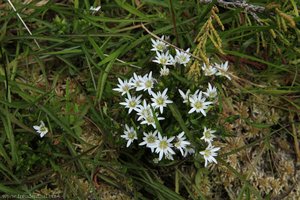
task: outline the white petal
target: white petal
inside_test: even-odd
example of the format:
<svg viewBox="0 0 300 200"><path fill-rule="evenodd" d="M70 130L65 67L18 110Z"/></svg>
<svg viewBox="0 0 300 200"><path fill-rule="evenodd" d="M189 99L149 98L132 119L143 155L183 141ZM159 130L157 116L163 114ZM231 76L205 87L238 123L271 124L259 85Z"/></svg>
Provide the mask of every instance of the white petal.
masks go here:
<svg viewBox="0 0 300 200"><path fill-rule="evenodd" d="M161 160L163 156L163 151L161 150L159 154L159 160Z"/></svg>

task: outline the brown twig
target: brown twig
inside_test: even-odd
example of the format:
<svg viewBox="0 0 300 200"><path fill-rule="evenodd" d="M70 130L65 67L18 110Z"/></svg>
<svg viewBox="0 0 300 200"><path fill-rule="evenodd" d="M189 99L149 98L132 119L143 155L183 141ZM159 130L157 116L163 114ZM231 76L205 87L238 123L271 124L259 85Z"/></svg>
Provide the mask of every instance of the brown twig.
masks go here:
<svg viewBox="0 0 300 200"><path fill-rule="evenodd" d="M242 0L231 1L217 0L217 3L221 6L225 8L241 8L245 10L247 12L251 14L256 21L260 22L260 18L257 15L257 13L261 13L265 11L265 7L260 6L256 5L251 5L253 4L246 3L246 1ZM212 3L212 0L199 0L201 4L202 3Z"/></svg>
<svg viewBox="0 0 300 200"><path fill-rule="evenodd" d="M246 1L242 0L231 1L217 0L217 3L222 6L225 7L237 8L241 8L245 10L245 11L257 13L257 12L261 13L265 11L265 7L260 6L256 5L251 5L253 4L246 3ZM202 3L212 3L213 0L199 0L201 4Z"/></svg>

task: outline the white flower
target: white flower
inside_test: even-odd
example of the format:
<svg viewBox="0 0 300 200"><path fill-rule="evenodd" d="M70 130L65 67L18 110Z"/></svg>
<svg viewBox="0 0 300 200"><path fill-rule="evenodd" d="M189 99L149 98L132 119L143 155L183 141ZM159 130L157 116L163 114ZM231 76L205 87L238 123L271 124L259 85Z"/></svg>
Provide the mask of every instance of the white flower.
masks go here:
<svg viewBox="0 0 300 200"><path fill-rule="evenodd" d="M140 91L144 89L142 86L143 78L142 76L138 75L135 73L134 72L133 77L130 78L129 82L130 82L132 86L136 88L136 91Z"/></svg>
<svg viewBox="0 0 300 200"><path fill-rule="evenodd" d="M174 103L170 100L168 100L168 96L166 94L168 90L168 88L166 88L161 94L160 90L156 95L153 91L152 93L153 94L151 94L153 98L151 98L151 99L153 103L151 104L154 108L158 108L160 109L160 113L163 113L164 106L165 107L170 103Z"/></svg>
<svg viewBox="0 0 300 200"><path fill-rule="evenodd" d="M181 132L180 134L176 136L177 141L176 142L174 145L177 149L179 149L182 155L184 156L185 154L185 152L184 152L186 148L187 145L190 145L190 142L186 141L185 142L186 138L184 135L184 132Z"/></svg>
<svg viewBox="0 0 300 200"><path fill-rule="evenodd" d="M159 117L157 113L155 111L153 116L153 114L146 115L142 116L143 121L142 119L141 124L144 124L151 125L156 129L155 119L154 116L155 114L155 116L158 121L166 119L162 117Z"/></svg>
<svg viewBox="0 0 300 200"><path fill-rule="evenodd" d="M176 60L170 53L169 56L169 61L170 65L176 66L177 61Z"/></svg>
<svg viewBox="0 0 300 200"><path fill-rule="evenodd" d="M197 98L200 93L200 90L198 89L194 92L195 93L190 96L192 98Z"/></svg>
<svg viewBox="0 0 300 200"><path fill-rule="evenodd" d="M183 156L186 157L189 153L191 155L195 153L195 149L190 145L188 145L188 147L187 145Z"/></svg>
<svg viewBox="0 0 300 200"><path fill-rule="evenodd" d="M144 132L143 142L142 142L138 145L146 145L146 147L150 148L152 153L153 151L154 153L154 151L156 144L156 140L158 139L156 135L157 135L157 130L153 132L149 132L148 134Z"/></svg>
<svg viewBox="0 0 300 200"><path fill-rule="evenodd" d="M177 63L182 64L185 66L186 66L186 65L190 60L190 55L188 53L190 49L189 48L184 52L180 51L176 49L176 54L175 59Z"/></svg>
<svg viewBox="0 0 300 200"><path fill-rule="evenodd" d="M202 70L204 71L204 75L207 76L211 76L217 73L217 69L215 67L211 66L207 66L205 65L207 64L203 63Z"/></svg>
<svg viewBox="0 0 300 200"><path fill-rule="evenodd" d="M141 80L142 82L140 87L137 87L136 91L137 89L137 91L142 90L146 91L147 90L150 95L152 91L152 89L154 86L155 81L156 81L152 76L152 71L149 72L151 73L144 75L144 76Z"/></svg>
<svg viewBox="0 0 300 200"><path fill-rule="evenodd" d="M121 135L121 137L127 140L127 144L126 147L129 147L132 142L136 139L137 139L137 134L133 127L128 127L127 123L125 126L125 128L124 135Z"/></svg>
<svg viewBox="0 0 300 200"><path fill-rule="evenodd" d="M208 87L206 92L203 92L208 98L213 99L217 97L217 91L216 87L212 86L209 82L208 85Z"/></svg>
<svg viewBox="0 0 300 200"><path fill-rule="evenodd" d="M142 95L137 96L139 97L132 96L131 98L131 96L128 92L127 95L127 99L126 97L125 102L121 102L120 104L125 106L126 108L130 108L129 109L128 113L130 113L133 111L131 110L136 110L137 112L138 108L138 104L139 105L141 101L140 100L142 96Z"/></svg>
<svg viewBox="0 0 300 200"><path fill-rule="evenodd" d="M160 76L168 76L170 71L165 65L160 69Z"/></svg>
<svg viewBox="0 0 300 200"><path fill-rule="evenodd" d="M209 107L207 106L213 103L211 102L204 102L207 100L204 98L202 98L202 91L199 91L201 92L197 95L192 95L189 99L191 104L191 108L192 107L188 113L190 114L191 113L195 112L199 113L200 112L205 116L206 116L206 112L204 111Z"/></svg>
<svg viewBox="0 0 300 200"><path fill-rule="evenodd" d="M212 134L216 132L215 130L207 129L205 126L204 128L203 135L200 139L204 140L204 141L209 143L210 145L211 143L216 136Z"/></svg>
<svg viewBox="0 0 300 200"><path fill-rule="evenodd" d="M228 65L228 61L224 62L226 63L216 64L215 65L218 70L219 71L215 74L219 76L224 76L230 80L231 80L231 78L228 74L228 72L227 72L229 67Z"/></svg>
<svg viewBox="0 0 300 200"><path fill-rule="evenodd" d="M148 104L147 103L145 99L143 102L143 105L139 105L137 108L137 115L139 115L138 119L137 119L138 121L142 120L141 123L142 124L152 125L155 129L156 127L155 120L154 116L152 112L151 106ZM160 120L164 120L164 118L162 117L158 117L158 114L154 112L155 115L158 121Z"/></svg>
<svg viewBox="0 0 300 200"><path fill-rule="evenodd" d="M39 133L41 138L48 133L48 129L45 125L43 121L40 121L40 125L38 126L36 125L32 127L36 130L37 133Z"/></svg>
<svg viewBox="0 0 300 200"><path fill-rule="evenodd" d="M180 94L183 99L183 103L188 103L189 101L190 92L189 88L185 94L182 90L178 89L178 90Z"/></svg>
<svg viewBox="0 0 300 200"><path fill-rule="evenodd" d="M98 13L101 8L101 6L95 7L91 6L90 8L90 12L91 10L92 14L95 14L97 11Z"/></svg>
<svg viewBox="0 0 300 200"><path fill-rule="evenodd" d="M159 39L155 40L151 38L152 43L152 47L154 47L150 50L153 51L159 51L163 52L167 49L168 45L164 42L162 41L160 41L165 39L164 38L164 36L162 36L161 39L162 40L158 40Z"/></svg>
<svg viewBox="0 0 300 200"><path fill-rule="evenodd" d="M203 155L203 156L205 160L205 166L206 168L207 164L213 162L217 164L217 162L215 158L213 157L217 156L216 150L217 152L220 148L219 147L215 147L211 145L210 145L203 151L198 152L202 155Z"/></svg>
<svg viewBox="0 0 300 200"><path fill-rule="evenodd" d="M166 153L165 156L166 159L169 160L174 160L173 155L169 153Z"/></svg>
<svg viewBox="0 0 300 200"><path fill-rule="evenodd" d="M130 83L126 80L122 81L119 77L118 79L119 83L117 86L119 87L113 89L113 90L121 93L121 95L123 95L129 92L130 89L132 89L132 84Z"/></svg>
<svg viewBox="0 0 300 200"><path fill-rule="evenodd" d="M170 56L168 51L164 53L162 52L163 53L159 53L157 50L156 54L158 55L154 58L156 59L152 61L154 62L162 65L172 65L170 58Z"/></svg>
<svg viewBox="0 0 300 200"><path fill-rule="evenodd" d="M145 116L153 114L152 113L152 112L151 108L149 104L147 104L146 100L143 100L143 104L142 105L138 105L137 108L137 115L141 116L137 119L139 121L143 119Z"/></svg>
<svg viewBox="0 0 300 200"><path fill-rule="evenodd" d="M166 155L170 154L172 155L176 153L172 150L173 145L171 144L172 140L173 142L174 136L168 139L167 136L162 137L160 133L158 133L158 141L157 139L156 144L155 148L156 146L155 152L159 154L159 160L161 160L165 154Z"/></svg>

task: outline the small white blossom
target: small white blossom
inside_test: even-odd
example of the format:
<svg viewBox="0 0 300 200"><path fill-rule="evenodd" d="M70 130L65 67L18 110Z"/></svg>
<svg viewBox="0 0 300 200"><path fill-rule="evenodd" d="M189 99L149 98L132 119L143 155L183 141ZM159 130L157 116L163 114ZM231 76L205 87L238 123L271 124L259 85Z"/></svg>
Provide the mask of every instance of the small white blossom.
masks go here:
<svg viewBox="0 0 300 200"><path fill-rule="evenodd" d="M181 132L180 134L176 136L177 141L174 144L175 147L180 150L180 151L183 156L185 155L186 146L191 144L190 143L189 141L186 141L186 137L184 136L184 132Z"/></svg>
<svg viewBox="0 0 300 200"><path fill-rule="evenodd" d="M131 98L131 96L128 92L127 95L127 99L126 97L125 102L121 102L120 104L125 106L126 108L130 108L129 109L128 113L130 113L133 111L131 110L136 110L137 112L138 108L138 104L139 105L141 101L140 100L142 96L142 95L137 96L139 97L132 96Z"/></svg>
<svg viewBox="0 0 300 200"><path fill-rule="evenodd" d="M215 67L211 66L206 66L205 62L204 64L203 62L202 70L204 71L204 75L207 76L211 76L216 74L217 73L217 69Z"/></svg>
<svg viewBox="0 0 300 200"><path fill-rule="evenodd" d="M164 53L159 53L158 51L156 52L157 56L155 57L155 61L154 59L153 62L163 65L172 65L170 58L170 56L168 51Z"/></svg>
<svg viewBox="0 0 300 200"><path fill-rule="evenodd" d="M149 132L148 134L144 132L143 142L142 142L138 145L146 145L146 147L150 148L152 153L153 151L154 153L154 151L156 144L156 140L158 139L156 135L157 135L158 131L157 130L153 132Z"/></svg>
<svg viewBox="0 0 300 200"><path fill-rule="evenodd" d="M137 91L142 90L146 91L147 90L150 95L152 91L153 86L154 88L154 84L156 81L152 76L152 71L149 72L151 73L144 75L144 76L141 80L142 82L140 87L137 87L136 91L137 89Z"/></svg>
<svg viewBox="0 0 300 200"><path fill-rule="evenodd" d="M160 113L163 113L163 109L168 105L166 104L174 103L170 100L168 100L168 96L166 94L168 90L168 88L167 88L161 93L160 91L155 94L153 91L152 94L151 94L153 98L151 98L151 99L153 103L151 104L154 108L158 108L160 109Z"/></svg>
<svg viewBox="0 0 300 200"><path fill-rule="evenodd" d="M151 113L152 114L142 116L142 119L141 124L143 124L152 125L154 129L155 128L156 129L155 119L154 116L155 116L158 121L163 120L166 118L160 117L159 118L158 113L154 112L154 115Z"/></svg>
<svg viewBox="0 0 300 200"><path fill-rule="evenodd" d="M190 92L189 88L185 94L182 90L178 89L178 90L180 94L183 99L183 103L188 103L189 101Z"/></svg>
<svg viewBox="0 0 300 200"><path fill-rule="evenodd" d="M132 86L136 88L136 91L140 91L144 89L142 86L143 78L142 76L138 75L135 73L133 73L133 77L130 78L129 82L130 82Z"/></svg>
<svg viewBox="0 0 300 200"><path fill-rule="evenodd" d="M119 77L118 79L119 83L117 86L119 87L113 89L113 90L121 93L121 95L123 95L129 92L130 89L132 89L132 84L130 83L126 80L122 81Z"/></svg>
<svg viewBox="0 0 300 200"><path fill-rule="evenodd" d="M224 62L226 63L216 64L215 65L218 70L219 71L215 74L219 76L224 76L230 80L231 80L231 78L228 73L228 71L227 73L229 67L228 65L228 61Z"/></svg>
<svg viewBox="0 0 300 200"><path fill-rule="evenodd" d="M92 14L95 14L97 11L98 13L101 8L101 6L95 7L91 6L90 8L90 12L91 10Z"/></svg>
<svg viewBox="0 0 300 200"><path fill-rule="evenodd" d="M215 147L211 145L209 145L204 151L200 151L200 154L203 155L203 156L205 160L205 167L207 167L207 164L213 162L217 164L217 162L215 158L213 157L217 156L217 153L216 152L220 149L219 147Z"/></svg>
<svg viewBox="0 0 300 200"><path fill-rule="evenodd" d="M160 70L160 76L168 76L170 71L169 68L168 68L164 65Z"/></svg>
<svg viewBox="0 0 300 200"><path fill-rule="evenodd" d="M160 133L158 133L158 141L157 139L156 144L155 148L156 146L155 152L159 154L159 159L160 161L163 157L165 155L169 154L174 155L175 153L172 149L173 145L170 143L174 140L174 136L168 139L167 136L162 137Z"/></svg>
<svg viewBox="0 0 300 200"><path fill-rule="evenodd" d="M145 116L153 114L152 113L151 106L148 104L147 104L146 100L143 100L143 104L142 105L138 105L137 108L137 115L139 115L139 118L137 119L138 121L142 120Z"/></svg>
<svg viewBox="0 0 300 200"><path fill-rule="evenodd" d="M209 82L208 85L208 87L206 92L203 92L206 96L207 97L211 99L215 99L217 96L217 91L216 87L212 86Z"/></svg>
<svg viewBox="0 0 300 200"><path fill-rule="evenodd" d="M121 135L121 137L127 140L127 144L126 147L129 147L132 142L137 139L137 134L133 127L129 127L126 123L125 128L124 135Z"/></svg>
<svg viewBox="0 0 300 200"><path fill-rule="evenodd" d="M197 98L201 91L199 90L201 89L197 89L194 93L195 94L193 94L189 97L193 98Z"/></svg>
<svg viewBox="0 0 300 200"><path fill-rule="evenodd" d="M215 130L207 129L205 126L204 128L203 135L200 139L204 140L204 141L209 143L210 144L211 144L213 140L216 136L212 134L216 132Z"/></svg>
<svg viewBox="0 0 300 200"><path fill-rule="evenodd" d="M165 156L166 159L169 160L174 160L173 155L169 153L166 153Z"/></svg>
<svg viewBox="0 0 300 200"><path fill-rule="evenodd" d="M189 99L191 104L191 108L192 107L188 113L190 114L191 113L195 112L199 113L200 112L205 116L206 116L206 112L204 111L209 107L207 106L213 103L211 102L206 102L206 99L204 98L202 98L202 91L199 91L201 92L197 95L192 95Z"/></svg>
<svg viewBox="0 0 300 200"><path fill-rule="evenodd" d="M154 116L152 112L151 106L148 104L147 104L146 100L144 100L142 105L137 106L137 115L139 116L137 120L142 122L139 123L143 124L152 125L155 129L156 127L155 120ZM164 120L164 118L163 117L159 117L157 113L155 111L154 113L158 121L160 120Z"/></svg>
<svg viewBox="0 0 300 200"><path fill-rule="evenodd" d="M169 61L170 65L176 66L177 61L176 60L170 53L169 56Z"/></svg>
<svg viewBox="0 0 300 200"><path fill-rule="evenodd" d="M183 156L186 157L188 154L191 155L195 154L195 149L190 145L188 145L188 147L187 145Z"/></svg>
<svg viewBox="0 0 300 200"><path fill-rule="evenodd" d="M48 129L45 125L43 121L40 121L40 125L38 126L36 125L32 127L36 130L37 133L39 133L41 138L45 136L48 132Z"/></svg>
<svg viewBox="0 0 300 200"><path fill-rule="evenodd" d="M186 65L190 60L190 55L188 54L190 49L189 48L184 52L180 51L176 49L176 54L175 59L177 63L182 64L185 66L186 66Z"/></svg>
<svg viewBox="0 0 300 200"><path fill-rule="evenodd" d="M162 41L160 41L163 40L164 40L164 36L162 36L161 39L161 40L157 40L159 39L155 40L151 38L152 43L152 47L154 47L150 50L153 51L157 51L164 52L167 48L169 45Z"/></svg>

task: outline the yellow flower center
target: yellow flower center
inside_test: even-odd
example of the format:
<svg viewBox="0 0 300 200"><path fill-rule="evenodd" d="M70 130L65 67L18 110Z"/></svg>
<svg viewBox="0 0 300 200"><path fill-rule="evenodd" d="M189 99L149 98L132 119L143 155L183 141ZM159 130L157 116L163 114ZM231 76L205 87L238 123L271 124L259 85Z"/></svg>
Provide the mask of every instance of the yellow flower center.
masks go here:
<svg viewBox="0 0 300 200"><path fill-rule="evenodd" d="M130 101L129 103L129 107L136 107L137 104L136 101Z"/></svg>
<svg viewBox="0 0 300 200"><path fill-rule="evenodd" d="M198 101L197 101L194 106L195 106L196 109L200 109L204 107L203 106L202 102Z"/></svg>
<svg viewBox="0 0 300 200"><path fill-rule="evenodd" d="M205 131L204 134L205 138L210 138L211 136L210 131Z"/></svg>
<svg viewBox="0 0 300 200"><path fill-rule="evenodd" d="M132 132L128 133L128 138L132 140L135 138L135 132Z"/></svg>
<svg viewBox="0 0 300 200"><path fill-rule="evenodd" d="M156 48L161 51L165 50L164 49L164 45L165 44L161 43L157 45Z"/></svg>
<svg viewBox="0 0 300 200"><path fill-rule="evenodd" d="M41 128L40 126L40 131L43 132L47 132L48 130L48 128L44 126L42 126Z"/></svg>
<svg viewBox="0 0 300 200"><path fill-rule="evenodd" d="M151 135L151 136L148 137L147 140L148 143L155 143L156 139L155 137Z"/></svg>
<svg viewBox="0 0 300 200"><path fill-rule="evenodd" d="M159 144L159 148L161 149L165 149L169 146L168 145L167 141L163 140L164 141L160 141Z"/></svg>
<svg viewBox="0 0 300 200"><path fill-rule="evenodd" d="M167 60L166 58L160 58L160 63L162 64L166 64Z"/></svg>
<svg viewBox="0 0 300 200"><path fill-rule="evenodd" d="M210 157L211 153L211 151L209 150L204 150L204 156L206 157Z"/></svg>
<svg viewBox="0 0 300 200"><path fill-rule="evenodd" d="M150 124L155 122L153 117L151 116L147 116L146 119L147 122L150 123Z"/></svg>
<svg viewBox="0 0 300 200"><path fill-rule="evenodd" d="M151 80L147 80L145 83L146 88L151 88L153 84Z"/></svg>
<svg viewBox="0 0 300 200"><path fill-rule="evenodd" d="M122 90L123 88L123 91L129 91L129 89L130 89L128 85L124 85L126 86L123 86Z"/></svg>
<svg viewBox="0 0 300 200"><path fill-rule="evenodd" d="M164 103L164 98L160 97L159 96L156 100L156 103L159 105L163 105Z"/></svg>
<svg viewBox="0 0 300 200"><path fill-rule="evenodd" d="M179 57L182 62L186 62L186 57L183 55L179 56Z"/></svg>
<svg viewBox="0 0 300 200"><path fill-rule="evenodd" d="M212 91L211 90L208 94L210 98L212 98L216 96L217 95L216 92Z"/></svg>

